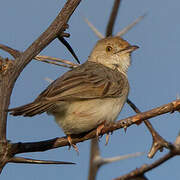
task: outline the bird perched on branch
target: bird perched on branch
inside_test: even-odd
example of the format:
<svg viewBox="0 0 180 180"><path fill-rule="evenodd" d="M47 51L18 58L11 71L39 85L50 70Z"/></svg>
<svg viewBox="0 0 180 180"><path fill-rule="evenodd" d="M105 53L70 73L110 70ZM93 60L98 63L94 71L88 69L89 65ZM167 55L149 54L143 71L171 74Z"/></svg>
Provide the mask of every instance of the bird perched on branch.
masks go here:
<svg viewBox="0 0 180 180"><path fill-rule="evenodd" d="M128 42L117 36L114 37L110 37L99 40L92 51L87 61L83 64L67 72L52 83L31 103L15 108L9 110L12 115L16 116L20 115L25 116L32 116L46 112L54 116L57 123L63 130L67 137L70 144L77 150L78 150L76 145L72 143L71 134L78 134L89 131L96 128L97 138L103 127L107 124L115 121L128 97L129 87L127 76L127 70L131 63L131 53L139 47L137 46L131 46Z"/></svg>

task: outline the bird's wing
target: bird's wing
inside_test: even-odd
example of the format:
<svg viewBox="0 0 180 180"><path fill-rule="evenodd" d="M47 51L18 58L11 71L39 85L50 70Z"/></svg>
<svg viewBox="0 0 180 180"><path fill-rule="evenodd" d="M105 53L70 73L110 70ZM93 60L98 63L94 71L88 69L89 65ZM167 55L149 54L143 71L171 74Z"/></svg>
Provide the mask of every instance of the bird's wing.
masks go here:
<svg viewBox="0 0 180 180"><path fill-rule="evenodd" d="M121 96L124 88L128 86L128 82L125 76L119 72L115 70L111 70L111 69L99 64L91 62L86 62L86 63L70 71L69 71L49 85L47 89L41 93L37 99L34 101L41 101L43 100L51 102L61 101L74 100L81 100L99 98L113 97L117 97Z"/></svg>

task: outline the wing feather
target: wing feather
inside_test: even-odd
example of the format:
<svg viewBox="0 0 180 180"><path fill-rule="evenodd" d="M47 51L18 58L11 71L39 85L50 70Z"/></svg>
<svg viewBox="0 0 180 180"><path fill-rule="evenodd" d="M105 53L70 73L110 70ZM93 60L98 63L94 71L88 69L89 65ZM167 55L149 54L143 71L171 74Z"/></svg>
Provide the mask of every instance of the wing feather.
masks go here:
<svg viewBox="0 0 180 180"><path fill-rule="evenodd" d="M92 99L97 98L116 97L121 96L123 90L124 84L124 83L128 84L128 82L126 78L123 74L118 71L114 70L112 70L109 68L99 64L91 62L86 62L86 63L70 71L69 71L52 83L45 91L41 93L37 99L37 101L46 100L51 102L53 101L78 100Z"/></svg>
<svg viewBox="0 0 180 180"><path fill-rule="evenodd" d="M56 102L82 100L90 99L119 97L128 91L129 87L127 79L125 75L116 70L113 70L100 64L92 62L87 62L80 66L70 71L69 71L49 85L35 100L35 101L26 105L8 110L13 115L33 116L37 114L40 114L44 112L49 112L56 109Z"/></svg>

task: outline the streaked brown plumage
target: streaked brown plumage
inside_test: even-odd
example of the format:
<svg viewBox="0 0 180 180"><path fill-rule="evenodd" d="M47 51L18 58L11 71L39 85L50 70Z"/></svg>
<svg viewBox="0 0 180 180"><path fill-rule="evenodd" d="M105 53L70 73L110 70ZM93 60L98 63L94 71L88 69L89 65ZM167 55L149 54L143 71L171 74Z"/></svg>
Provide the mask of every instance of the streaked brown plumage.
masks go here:
<svg viewBox="0 0 180 180"><path fill-rule="evenodd" d="M31 103L26 105L8 110L15 116L21 115L26 116L32 116L46 112L55 116L56 121L62 128L67 135L76 134L88 131L95 128L104 121L108 123L113 122L117 117L126 101L129 90L129 86L126 73L130 63L130 53L135 50L138 46L132 46L126 41L119 37L109 37L98 42L89 57L85 63L67 72L52 83Z"/></svg>

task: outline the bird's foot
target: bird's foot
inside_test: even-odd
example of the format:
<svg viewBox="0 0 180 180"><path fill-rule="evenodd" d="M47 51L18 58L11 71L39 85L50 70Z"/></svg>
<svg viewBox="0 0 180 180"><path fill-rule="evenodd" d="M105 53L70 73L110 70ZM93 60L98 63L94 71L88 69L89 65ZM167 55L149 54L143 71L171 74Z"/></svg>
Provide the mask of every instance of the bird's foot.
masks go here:
<svg viewBox="0 0 180 180"><path fill-rule="evenodd" d="M105 121L99 125L96 130L96 136L97 140L99 140L99 136L102 130L105 126L106 121L105 123ZM109 140L110 135L109 134L108 132L106 135L106 141L105 145L107 145Z"/></svg>
<svg viewBox="0 0 180 180"><path fill-rule="evenodd" d="M96 130L96 137L99 141L99 136L102 130L105 126L105 122L104 122L99 125L98 126Z"/></svg>
<svg viewBox="0 0 180 180"><path fill-rule="evenodd" d="M67 139L70 145L70 148L72 146L79 155L79 151L77 145L72 143L72 139L70 135L67 135Z"/></svg>

